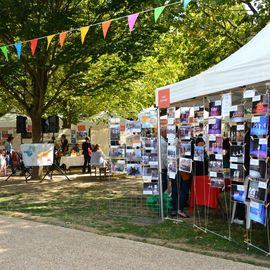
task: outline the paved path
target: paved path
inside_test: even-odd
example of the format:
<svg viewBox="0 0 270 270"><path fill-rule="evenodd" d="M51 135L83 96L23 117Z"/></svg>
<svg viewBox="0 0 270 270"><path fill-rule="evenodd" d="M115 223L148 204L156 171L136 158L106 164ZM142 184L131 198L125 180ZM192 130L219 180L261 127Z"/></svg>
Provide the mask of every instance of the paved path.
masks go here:
<svg viewBox="0 0 270 270"><path fill-rule="evenodd" d="M98 270L145 269L149 270L166 269L170 270L177 269L215 270L224 269L234 270L237 269L253 270L258 269L266 269L245 264L176 250L166 248L127 240L109 237L101 236L91 233L28 221L5 217L0 217L0 269L3 270L45 270L55 269L53 270L88 269Z"/></svg>

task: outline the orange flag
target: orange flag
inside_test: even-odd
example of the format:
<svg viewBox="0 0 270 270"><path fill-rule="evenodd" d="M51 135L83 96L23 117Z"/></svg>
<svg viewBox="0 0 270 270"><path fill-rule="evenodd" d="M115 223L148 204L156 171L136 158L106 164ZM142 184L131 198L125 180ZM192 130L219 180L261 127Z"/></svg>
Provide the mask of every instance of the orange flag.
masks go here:
<svg viewBox="0 0 270 270"><path fill-rule="evenodd" d="M67 32L63 32L59 34L60 43L61 49L63 47L67 34Z"/></svg>
<svg viewBox="0 0 270 270"><path fill-rule="evenodd" d="M38 38L36 38L32 40L31 39L30 44L32 55L33 56L34 56L38 42Z"/></svg>
<svg viewBox="0 0 270 270"><path fill-rule="evenodd" d="M84 42L86 35L88 32L90 27L88 26L80 28L81 34L82 45L83 43L84 45Z"/></svg>
<svg viewBox="0 0 270 270"><path fill-rule="evenodd" d="M104 39L106 39L107 34L108 30L109 29L111 24L111 20L109 20L105 22L102 22L102 26L103 34Z"/></svg>

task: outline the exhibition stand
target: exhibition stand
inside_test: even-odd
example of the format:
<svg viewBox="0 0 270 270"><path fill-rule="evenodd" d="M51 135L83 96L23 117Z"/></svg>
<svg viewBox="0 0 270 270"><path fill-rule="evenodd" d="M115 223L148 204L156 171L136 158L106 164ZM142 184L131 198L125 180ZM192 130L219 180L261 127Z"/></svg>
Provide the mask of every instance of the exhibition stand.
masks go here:
<svg viewBox="0 0 270 270"><path fill-rule="evenodd" d="M156 89L156 103L158 110L158 123L160 123L160 114L161 110L167 109L168 177L178 182L179 172L192 173L193 177L191 206L194 205L194 226L206 232L211 232L229 240L233 239L231 224L237 217L240 208L245 217L248 236L245 240L248 247L253 247L270 256L269 215L269 177L268 173L269 145L269 117L270 59L270 23L244 46L236 52L218 64L201 74L177 83ZM209 229L209 207L217 208L217 200L213 201L213 190L224 197L226 220L228 227L228 236ZM268 248L261 247L252 241L257 237L251 237L255 224L265 231ZM158 135L158 150L159 162L162 155L161 134L159 130ZM230 198L228 199L225 182L230 180ZM180 119L175 120L175 113L176 109L180 109ZM201 215L203 211L204 225L200 222ZM162 172L160 164L159 169L159 178L161 178ZM175 139L179 140L179 145L174 144ZM164 194L160 188L160 198ZM198 214L199 224L195 218Z"/></svg>

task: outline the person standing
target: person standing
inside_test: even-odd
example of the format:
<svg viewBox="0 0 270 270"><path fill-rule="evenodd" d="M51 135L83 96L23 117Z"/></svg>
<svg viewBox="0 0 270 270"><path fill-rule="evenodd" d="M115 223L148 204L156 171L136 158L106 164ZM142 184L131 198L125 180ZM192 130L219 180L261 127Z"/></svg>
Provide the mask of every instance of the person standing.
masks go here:
<svg viewBox="0 0 270 270"><path fill-rule="evenodd" d="M7 140L6 148L8 159L8 164L11 166L12 174L16 174L16 170L15 170L13 161L12 154L14 151L13 147L13 143L14 137L10 135Z"/></svg>
<svg viewBox="0 0 270 270"><path fill-rule="evenodd" d="M162 192L164 192L167 190L168 186L168 178L167 161L167 129L164 127L162 127L161 130L161 160L162 178Z"/></svg>
<svg viewBox="0 0 270 270"><path fill-rule="evenodd" d="M91 160L92 146L90 142L90 138L89 137L85 137L85 142L83 142L82 147L82 148L84 159L83 171L81 172L85 173L86 169L86 165L88 169L88 173L92 174L91 173L91 169L90 162Z"/></svg>
<svg viewBox="0 0 270 270"><path fill-rule="evenodd" d="M61 136L61 149L62 155L66 155L68 151L68 139L67 141L66 136L67 135L63 134Z"/></svg>

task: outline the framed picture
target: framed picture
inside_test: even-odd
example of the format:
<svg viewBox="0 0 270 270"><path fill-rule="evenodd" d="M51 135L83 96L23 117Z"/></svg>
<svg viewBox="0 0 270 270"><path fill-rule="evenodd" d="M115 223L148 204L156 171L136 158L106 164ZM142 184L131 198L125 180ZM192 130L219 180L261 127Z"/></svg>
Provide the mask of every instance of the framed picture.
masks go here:
<svg viewBox="0 0 270 270"><path fill-rule="evenodd" d="M219 188L223 188L224 186L224 173L216 172L211 172L209 173L210 179L211 188L212 187Z"/></svg>
<svg viewBox="0 0 270 270"><path fill-rule="evenodd" d="M169 107L171 108L167 108L167 117L168 125L173 125L175 120L175 107Z"/></svg>
<svg viewBox="0 0 270 270"><path fill-rule="evenodd" d="M204 107L194 107L194 122L199 122L204 120Z"/></svg>
<svg viewBox="0 0 270 270"><path fill-rule="evenodd" d="M250 208L249 215L250 219L261 224L265 225L266 223L267 217L267 213L265 205L262 203L260 203L252 201L250 203Z"/></svg>
<svg viewBox="0 0 270 270"><path fill-rule="evenodd" d="M215 118L211 119L208 120L209 125L208 134L221 134L221 119Z"/></svg>
<svg viewBox="0 0 270 270"><path fill-rule="evenodd" d="M141 176L142 174L142 168L140 164L127 164L127 175L130 176Z"/></svg>
<svg viewBox="0 0 270 270"><path fill-rule="evenodd" d="M128 162L140 162L141 160L141 149L126 149L126 158Z"/></svg>
<svg viewBox="0 0 270 270"><path fill-rule="evenodd" d="M191 110L184 110L186 111L181 111L180 114L180 118L179 122L182 123L189 123L190 111Z"/></svg>
<svg viewBox="0 0 270 270"><path fill-rule="evenodd" d="M237 202L241 203L245 203L245 190L244 185L234 184L232 184L231 187L231 200Z"/></svg>
<svg viewBox="0 0 270 270"><path fill-rule="evenodd" d="M258 201L264 202L266 201L267 191L267 183L264 181L262 181L250 179L248 183L247 198L250 199Z"/></svg>
<svg viewBox="0 0 270 270"><path fill-rule="evenodd" d="M210 117L217 116L221 116L221 107L222 103L221 105L221 100L216 100L218 101L210 102L209 105L209 115Z"/></svg>
<svg viewBox="0 0 270 270"><path fill-rule="evenodd" d="M255 114L266 114L268 111L269 107L269 96L267 93L266 95L262 95L254 96L252 99L252 113Z"/></svg>
<svg viewBox="0 0 270 270"><path fill-rule="evenodd" d="M209 171L219 172L223 170L223 155L219 154L210 154L209 157Z"/></svg>
<svg viewBox="0 0 270 270"><path fill-rule="evenodd" d="M232 181L239 182L244 182L244 172L245 172L243 164L237 164L231 163L230 166L230 177Z"/></svg>
<svg viewBox="0 0 270 270"><path fill-rule="evenodd" d="M179 132L179 138L183 140L190 140L191 138L191 128L188 126L181 126Z"/></svg>
<svg viewBox="0 0 270 270"><path fill-rule="evenodd" d="M143 194L146 195L159 195L158 183L154 183L150 182L152 183L144 183L143 186Z"/></svg>
<svg viewBox="0 0 270 270"><path fill-rule="evenodd" d="M111 160L111 168L113 172L125 172L125 160Z"/></svg>
<svg viewBox="0 0 270 270"><path fill-rule="evenodd" d="M230 162L243 163L244 163L244 148L243 146L235 145L231 145L230 152Z"/></svg>
<svg viewBox="0 0 270 270"><path fill-rule="evenodd" d="M267 143L267 139L265 138L257 138L251 137L250 144L250 155L251 157L260 159L260 158L264 159L267 158L267 150L268 152Z"/></svg>
<svg viewBox="0 0 270 270"><path fill-rule="evenodd" d="M209 152L218 153L223 153L223 137L221 136L216 136L213 135L209 136Z"/></svg>
<svg viewBox="0 0 270 270"><path fill-rule="evenodd" d="M244 141L245 133L245 129L244 125L235 125L230 127L230 136L231 142L242 142Z"/></svg>
<svg viewBox="0 0 270 270"><path fill-rule="evenodd" d="M109 156L112 158L125 158L125 148L120 146L111 146L110 149Z"/></svg>
<svg viewBox="0 0 270 270"><path fill-rule="evenodd" d="M244 105L235 105L237 106L232 106L230 109L230 121L233 123L240 123L244 122Z"/></svg>
<svg viewBox="0 0 270 270"><path fill-rule="evenodd" d="M250 135L256 135L258 136L263 135L267 135L268 133L268 116L255 116L257 117L252 117L251 124L251 130Z"/></svg>
<svg viewBox="0 0 270 270"><path fill-rule="evenodd" d="M250 164L249 173L250 177L254 178L255 179L265 179L267 175L267 164L265 160L254 159L250 159Z"/></svg>

